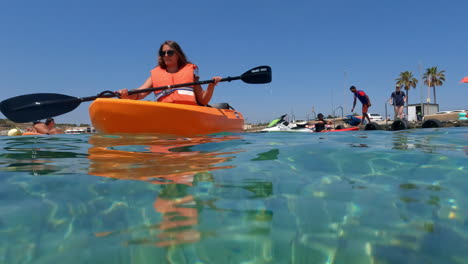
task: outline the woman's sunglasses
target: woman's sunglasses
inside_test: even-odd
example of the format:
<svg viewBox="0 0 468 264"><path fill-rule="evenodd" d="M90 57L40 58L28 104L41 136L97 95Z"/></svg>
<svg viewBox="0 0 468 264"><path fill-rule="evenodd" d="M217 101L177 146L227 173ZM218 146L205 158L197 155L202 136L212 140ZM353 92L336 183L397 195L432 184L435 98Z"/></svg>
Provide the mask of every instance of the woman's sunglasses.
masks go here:
<svg viewBox="0 0 468 264"><path fill-rule="evenodd" d="M164 57L165 55L169 55L167 56L172 57L175 53L175 51L173 50L169 50L165 51L161 51L159 52L159 56Z"/></svg>

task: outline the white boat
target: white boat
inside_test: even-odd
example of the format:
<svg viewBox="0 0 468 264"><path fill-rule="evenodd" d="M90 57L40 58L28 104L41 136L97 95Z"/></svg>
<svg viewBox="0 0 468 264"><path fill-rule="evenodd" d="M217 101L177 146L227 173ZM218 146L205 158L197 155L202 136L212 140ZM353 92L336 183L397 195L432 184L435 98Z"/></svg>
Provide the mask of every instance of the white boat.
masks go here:
<svg viewBox="0 0 468 264"><path fill-rule="evenodd" d="M86 133L86 130L84 129L72 128L74 129L69 129L65 130L65 134L81 134Z"/></svg>
<svg viewBox="0 0 468 264"><path fill-rule="evenodd" d="M285 132L314 132L312 128L307 127L307 122L305 121L290 123L284 119L286 115L287 114L283 115L279 118L274 120L269 124L267 128L262 129L261 132L280 132L278 131Z"/></svg>

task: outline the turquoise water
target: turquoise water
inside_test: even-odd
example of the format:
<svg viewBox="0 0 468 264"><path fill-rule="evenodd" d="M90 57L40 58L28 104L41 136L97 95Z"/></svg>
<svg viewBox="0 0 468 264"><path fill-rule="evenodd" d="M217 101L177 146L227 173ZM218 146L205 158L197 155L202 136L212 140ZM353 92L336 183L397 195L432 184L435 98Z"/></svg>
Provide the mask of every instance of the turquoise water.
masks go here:
<svg viewBox="0 0 468 264"><path fill-rule="evenodd" d="M260 133L230 134L189 138L167 138L150 135L131 136L113 135L77 135L0 137L0 263L236 263L358 263L362 264L411 263L465 263L468 258L468 128L446 128L399 131L370 131L310 134L302 133Z"/></svg>

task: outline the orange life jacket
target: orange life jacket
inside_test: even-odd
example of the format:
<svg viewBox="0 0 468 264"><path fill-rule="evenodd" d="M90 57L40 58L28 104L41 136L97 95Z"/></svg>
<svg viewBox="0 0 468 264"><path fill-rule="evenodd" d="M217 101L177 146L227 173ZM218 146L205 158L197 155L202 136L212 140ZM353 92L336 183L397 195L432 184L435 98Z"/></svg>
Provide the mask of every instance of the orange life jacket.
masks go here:
<svg viewBox="0 0 468 264"><path fill-rule="evenodd" d="M164 86L186 83L194 82L194 73L197 66L193 64L187 64L176 73L170 73L158 66L155 69L151 70L151 76L153 87L157 87ZM168 89L161 91L155 91L156 101L160 102L173 103L185 104L194 105L198 105L194 92L192 87L184 87L182 88L178 88Z"/></svg>

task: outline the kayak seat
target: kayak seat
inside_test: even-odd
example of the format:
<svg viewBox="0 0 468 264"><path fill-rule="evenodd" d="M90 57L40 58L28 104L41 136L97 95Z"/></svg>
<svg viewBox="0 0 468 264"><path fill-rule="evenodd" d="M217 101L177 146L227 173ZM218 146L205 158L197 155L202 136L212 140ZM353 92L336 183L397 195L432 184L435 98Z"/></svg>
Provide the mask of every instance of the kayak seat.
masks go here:
<svg viewBox="0 0 468 264"><path fill-rule="evenodd" d="M210 107L220 109L230 109L235 110L234 108L227 103L214 103L216 104L207 105Z"/></svg>

